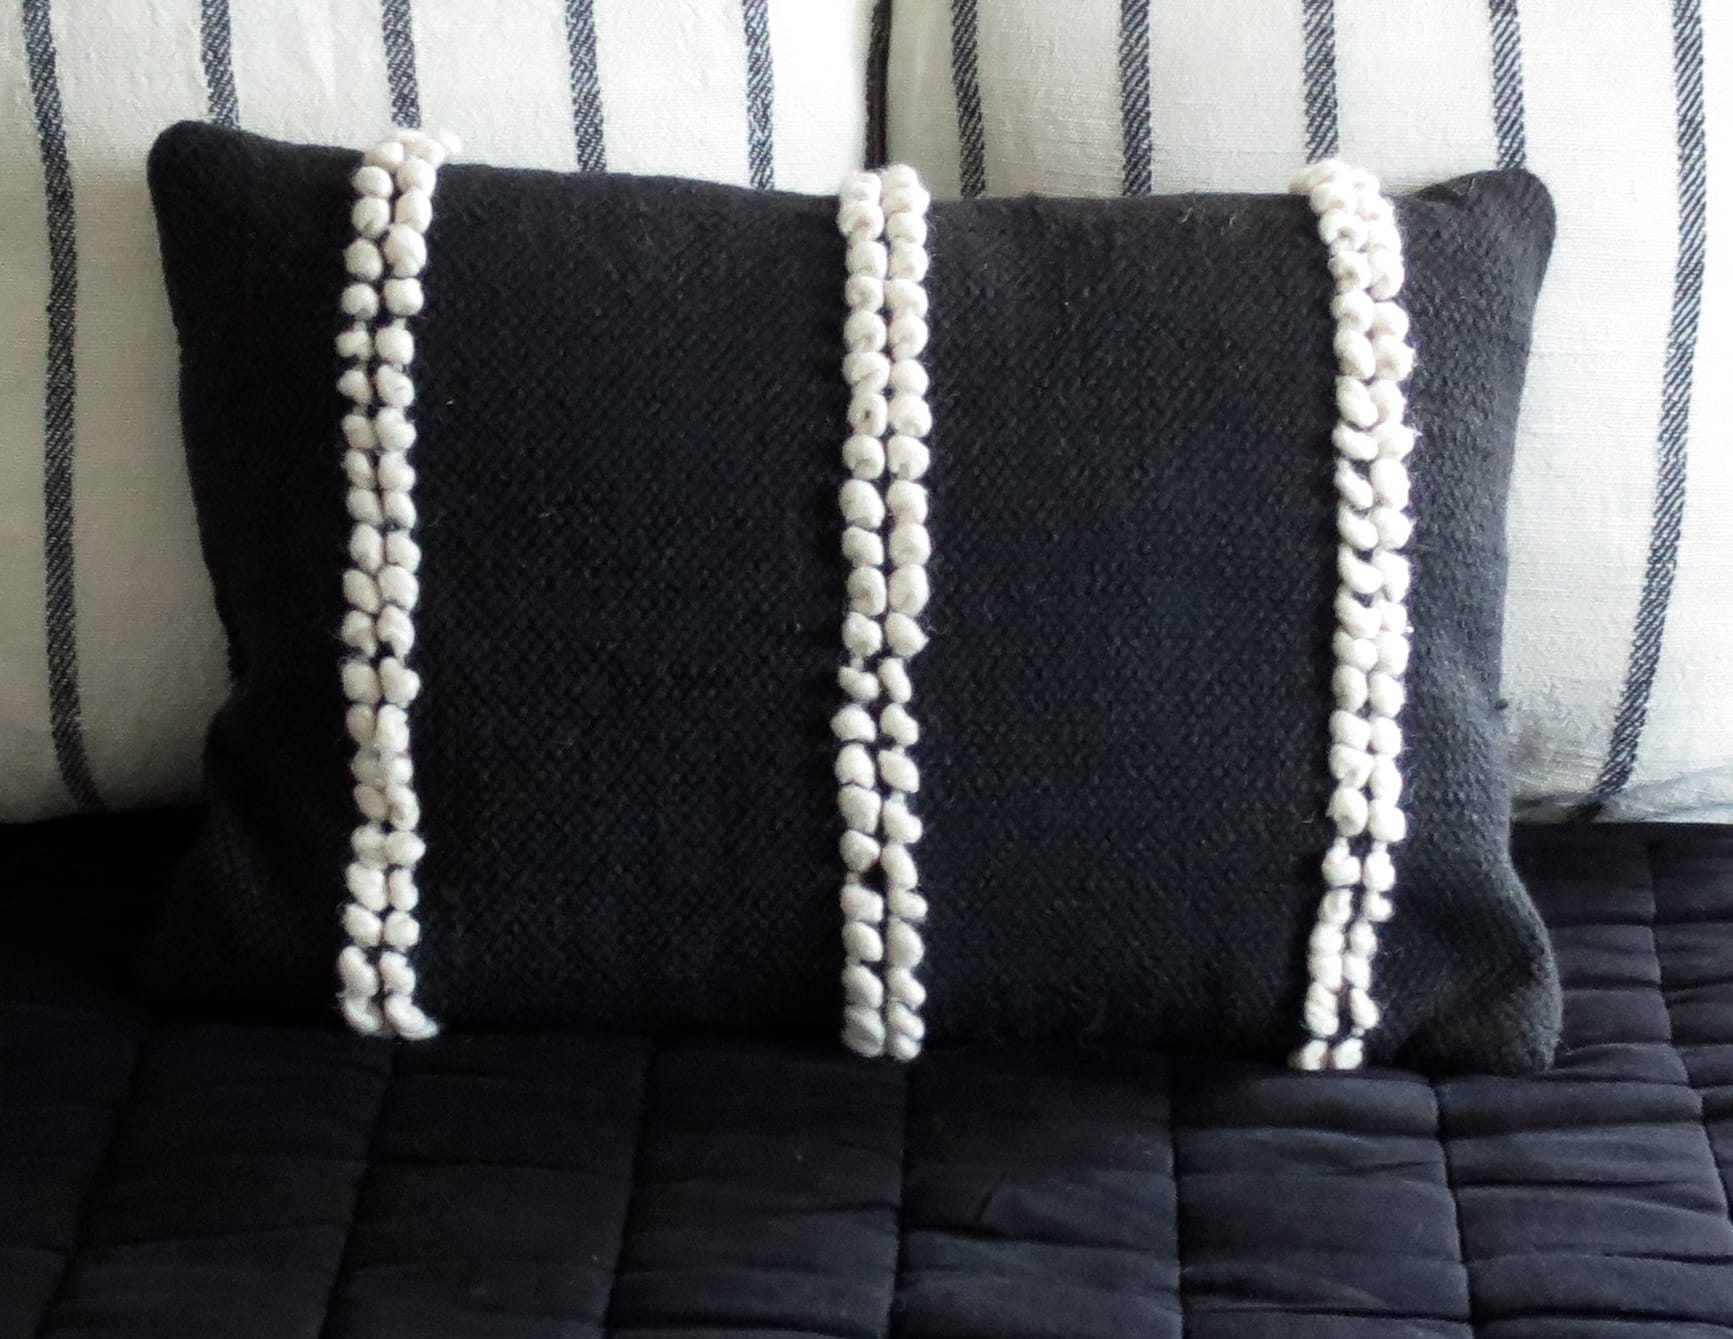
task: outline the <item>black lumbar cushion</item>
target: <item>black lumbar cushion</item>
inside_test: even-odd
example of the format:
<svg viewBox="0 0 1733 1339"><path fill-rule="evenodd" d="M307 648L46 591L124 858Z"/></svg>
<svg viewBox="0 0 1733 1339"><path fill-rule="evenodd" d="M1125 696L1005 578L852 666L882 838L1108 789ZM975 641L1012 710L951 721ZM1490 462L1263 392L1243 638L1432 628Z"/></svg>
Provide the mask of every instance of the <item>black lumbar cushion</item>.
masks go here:
<svg viewBox="0 0 1733 1339"><path fill-rule="evenodd" d="M1468 176L1398 202L1406 281L1379 269L1380 214L1354 222L1355 177L1319 170L1307 196L927 203L906 172L855 181L839 202L670 180L510 171L451 164L423 139L361 157L184 124L157 142L150 175L184 361L183 415L203 543L234 652L235 687L208 740L211 816L163 917L145 970L163 992L281 1011L330 1008L342 954L345 1010L358 1027L415 1036L448 1025L579 1025L652 1031L749 1030L834 1038L895 1054L971 1038L1107 1037L1261 1055L1314 1041L1305 1061L1525 1070L1546 1064L1557 1036L1558 994L1543 929L1507 859L1508 801L1498 695L1505 492L1530 324L1553 227L1545 188L1520 172ZM1352 457L1400 430L1402 407L1363 399L1412 347L1405 419L1420 435L1405 471ZM1380 539L1337 535L1361 465ZM891 423L861 419L888 365L869 356L889 328ZM1368 298L1399 285L1406 339ZM387 571L413 571L414 588L393 596ZM1341 591L1376 568L1361 603Z"/></svg>

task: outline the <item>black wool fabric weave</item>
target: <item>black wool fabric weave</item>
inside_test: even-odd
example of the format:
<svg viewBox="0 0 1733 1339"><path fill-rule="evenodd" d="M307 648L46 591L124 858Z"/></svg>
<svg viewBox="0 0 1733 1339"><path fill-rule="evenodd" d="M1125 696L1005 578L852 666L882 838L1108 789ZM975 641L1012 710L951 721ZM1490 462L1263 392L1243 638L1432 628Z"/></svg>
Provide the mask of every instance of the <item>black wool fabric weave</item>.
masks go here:
<svg viewBox="0 0 1733 1339"><path fill-rule="evenodd" d="M705 1029L834 1037L841 1011L834 713L845 593L837 497L847 392L840 370L844 259L832 201L665 180L453 167L440 173L415 364L421 597L413 742L424 837L418 1000L445 1025L580 1024L672 1035ZM1331 279L1304 199L1178 198L936 204L931 237L932 645L914 664L931 1040L1089 1036L1272 1055L1296 1042L1324 847L1335 568ZM352 810L338 666L347 534L334 348L354 157L188 124L160 139L150 171L184 362L183 411L204 547L234 648L237 682L209 737L211 815L147 953L146 976L162 992L285 1013L330 1007ZM1413 659L1403 720L1409 830L1374 987L1386 1014L1369 1054L1428 1068L1533 1069L1551 1058L1559 1000L1545 935L1507 857L1508 805L1497 698L1505 488L1533 304L1552 237L1549 200L1531 176L1468 177L1399 202L1415 331Z"/></svg>

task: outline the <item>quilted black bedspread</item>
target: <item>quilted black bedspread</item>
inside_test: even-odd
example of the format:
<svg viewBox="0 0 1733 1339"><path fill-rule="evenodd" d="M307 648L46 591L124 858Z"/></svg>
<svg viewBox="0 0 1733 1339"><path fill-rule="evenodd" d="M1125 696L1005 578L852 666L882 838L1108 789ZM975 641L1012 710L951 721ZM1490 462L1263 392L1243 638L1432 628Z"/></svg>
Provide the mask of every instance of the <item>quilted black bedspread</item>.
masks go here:
<svg viewBox="0 0 1733 1339"><path fill-rule="evenodd" d="M1134 1051L970 1050L936 1054L907 1071L835 1053L734 1040L672 1044L563 1034L461 1035L399 1049L329 1030L147 1016L116 984L130 902L45 860L5 900L25 926L0 945L0 1336L94 1339L632 1336L636 1339L904 1336L908 1339L1179 1339L1608 1339L1733 1337L1733 828L1533 830L1518 842L1524 867L1555 934L1568 989L1565 1048L1555 1073L1535 1080L1306 1075Z"/></svg>

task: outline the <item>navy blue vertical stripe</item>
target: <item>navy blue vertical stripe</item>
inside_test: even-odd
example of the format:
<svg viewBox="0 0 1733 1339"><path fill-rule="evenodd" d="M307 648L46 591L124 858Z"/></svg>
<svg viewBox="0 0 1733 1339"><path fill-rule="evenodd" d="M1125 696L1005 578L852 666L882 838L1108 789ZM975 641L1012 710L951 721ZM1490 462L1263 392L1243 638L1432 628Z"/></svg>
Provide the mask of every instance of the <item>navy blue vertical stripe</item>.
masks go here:
<svg viewBox="0 0 1733 1339"><path fill-rule="evenodd" d="M99 811L103 806L90 768L82 726L76 630L73 485L76 394L75 342L78 281L75 204L58 77L49 0L23 0L22 9L26 57L45 188L50 277L48 302L44 424L45 622L51 735L61 778L76 807Z"/></svg>
<svg viewBox="0 0 1733 1339"><path fill-rule="evenodd" d="M870 18L866 88L867 124L864 163L869 169L883 166L886 160L886 90L888 75L891 23L891 0L876 0Z"/></svg>
<svg viewBox="0 0 1733 1339"><path fill-rule="evenodd" d="M773 123L774 96L773 65L767 0L742 0L742 7L747 59L748 156L751 185L757 189L773 189L775 185Z"/></svg>
<svg viewBox="0 0 1733 1339"><path fill-rule="evenodd" d="M1335 157L1339 152L1339 121L1334 0L1303 0L1304 76L1306 120L1306 152L1309 162Z"/></svg>
<svg viewBox="0 0 1733 1339"><path fill-rule="evenodd" d="M201 55L207 91L208 117L222 126L237 128L241 122L233 69L231 26L228 0L201 0Z"/></svg>
<svg viewBox="0 0 1733 1339"><path fill-rule="evenodd" d="M1645 577L1633 634L1624 688L1614 721L1608 755L1590 797L1578 817L1593 817L1628 784L1638 758L1663 642L1678 558L1686 496L1690 418L1707 240L1707 151L1704 112L1704 57L1701 0L1674 0L1673 15L1677 137L1678 234L1672 312L1663 380L1654 505Z"/></svg>
<svg viewBox="0 0 1733 1339"><path fill-rule="evenodd" d="M412 18L412 0L381 0L381 23L394 123L403 128L420 129L421 119Z"/></svg>
<svg viewBox="0 0 1733 1339"><path fill-rule="evenodd" d="M1147 195L1153 191L1150 67L1150 0L1121 0L1121 8L1118 50L1123 154L1123 192L1127 195Z"/></svg>
<svg viewBox="0 0 1733 1339"><path fill-rule="evenodd" d="M1519 0L1489 0L1489 17L1492 42L1494 113L1499 167L1509 169L1527 167L1524 81Z"/></svg>
<svg viewBox="0 0 1733 1339"><path fill-rule="evenodd" d="M603 102L599 74L593 0L566 0L566 30L577 168L582 172L606 171L605 126Z"/></svg>
<svg viewBox="0 0 1733 1339"><path fill-rule="evenodd" d="M979 197L986 192L985 145L979 82L979 21L977 0L952 0L952 75L958 120L961 192L965 198Z"/></svg>

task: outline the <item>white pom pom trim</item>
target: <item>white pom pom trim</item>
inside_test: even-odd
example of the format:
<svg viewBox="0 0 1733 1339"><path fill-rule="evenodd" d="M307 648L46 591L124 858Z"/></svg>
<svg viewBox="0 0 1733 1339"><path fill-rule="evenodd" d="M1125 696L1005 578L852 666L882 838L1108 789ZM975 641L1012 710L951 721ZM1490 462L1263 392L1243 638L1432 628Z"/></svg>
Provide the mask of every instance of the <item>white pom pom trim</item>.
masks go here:
<svg viewBox="0 0 1733 1339"><path fill-rule="evenodd" d="M351 180L357 195L350 214L356 237L343 254L352 281L343 291L340 310L350 319L337 339L338 354L348 360L337 387L354 405L343 421L352 563L342 582L348 608L340 634L352 652L341 661L341 680L349 707L346 728L356 744L354 797L361 821L352 836L354 859L344 876L349 896L341 917L348 940L337 963L343 1016L357 1032L416 1040L434 1036L439 1027L414 1001L417 978L409 954L422 937L414 872L426 849L418 831L421 804L413 787L409 710L420 692L421 678L406 662L414 642L413 610L418 597L419 548L412 537L414 473L405 458L416 437L405 411L414 401L413 362L416 344L406 322L420 311L434 185L450 146L418 132L404 131L369 150Z"/></svg>
<svg viewBox="0 0 1733 1339"><path fill-rule="evenodd" d="M1334 392L1340 419L1335 431L1339 590L1336 599L1334 710L1327 747L1328 767L1337 784L1325 811L1336 833L1321 863L1325 892L1308 948L1309 985L1301 1015L1309 1039L1289 1057L1295 1068L1353 1070L1364 1063L1365 1039L1381 1018L1371 993L1378 924L1389 919L1396 873L1391 851L1407 834L1406 814L1398 805L1404 781L1397 762L1410 630L1406 605L1411 569L1400 553L1413 533L1405 458L1416 442L1401 386L1415 366L1407 313L1396 303L1403 281L1402 243L1391 206L1376 178L1334 159L1314 164L1293 183L1293 192L1309 197L1337 290L1330 307L1338 326L1333 344L1338 363Z"/></svg>
<svg viewBox="0 0 1733 1339"><path fill-rule="evenodd" d="M843 1042L861 1055L913 1059L921 1050L926 1028L919 1012L927 994L913 974L926 952L919 929L927 914L913 851L922 827L908 805L920 782L910 750L920 739L907 663L927 644L919 619L930 598L929 492L917 482L928 470L931 423L926 369L919 360L927 342L927 212L931 199L910 168L853 173L839 193L838 229L847 240L843 373L851 394L842 464L849 477L839 487L843 553L851 565L842 638L848 660L838 673L846 701L832 721L838 744L839 810L846 828L838 846L847 870L842 891L845 1004Z"/></svg>

